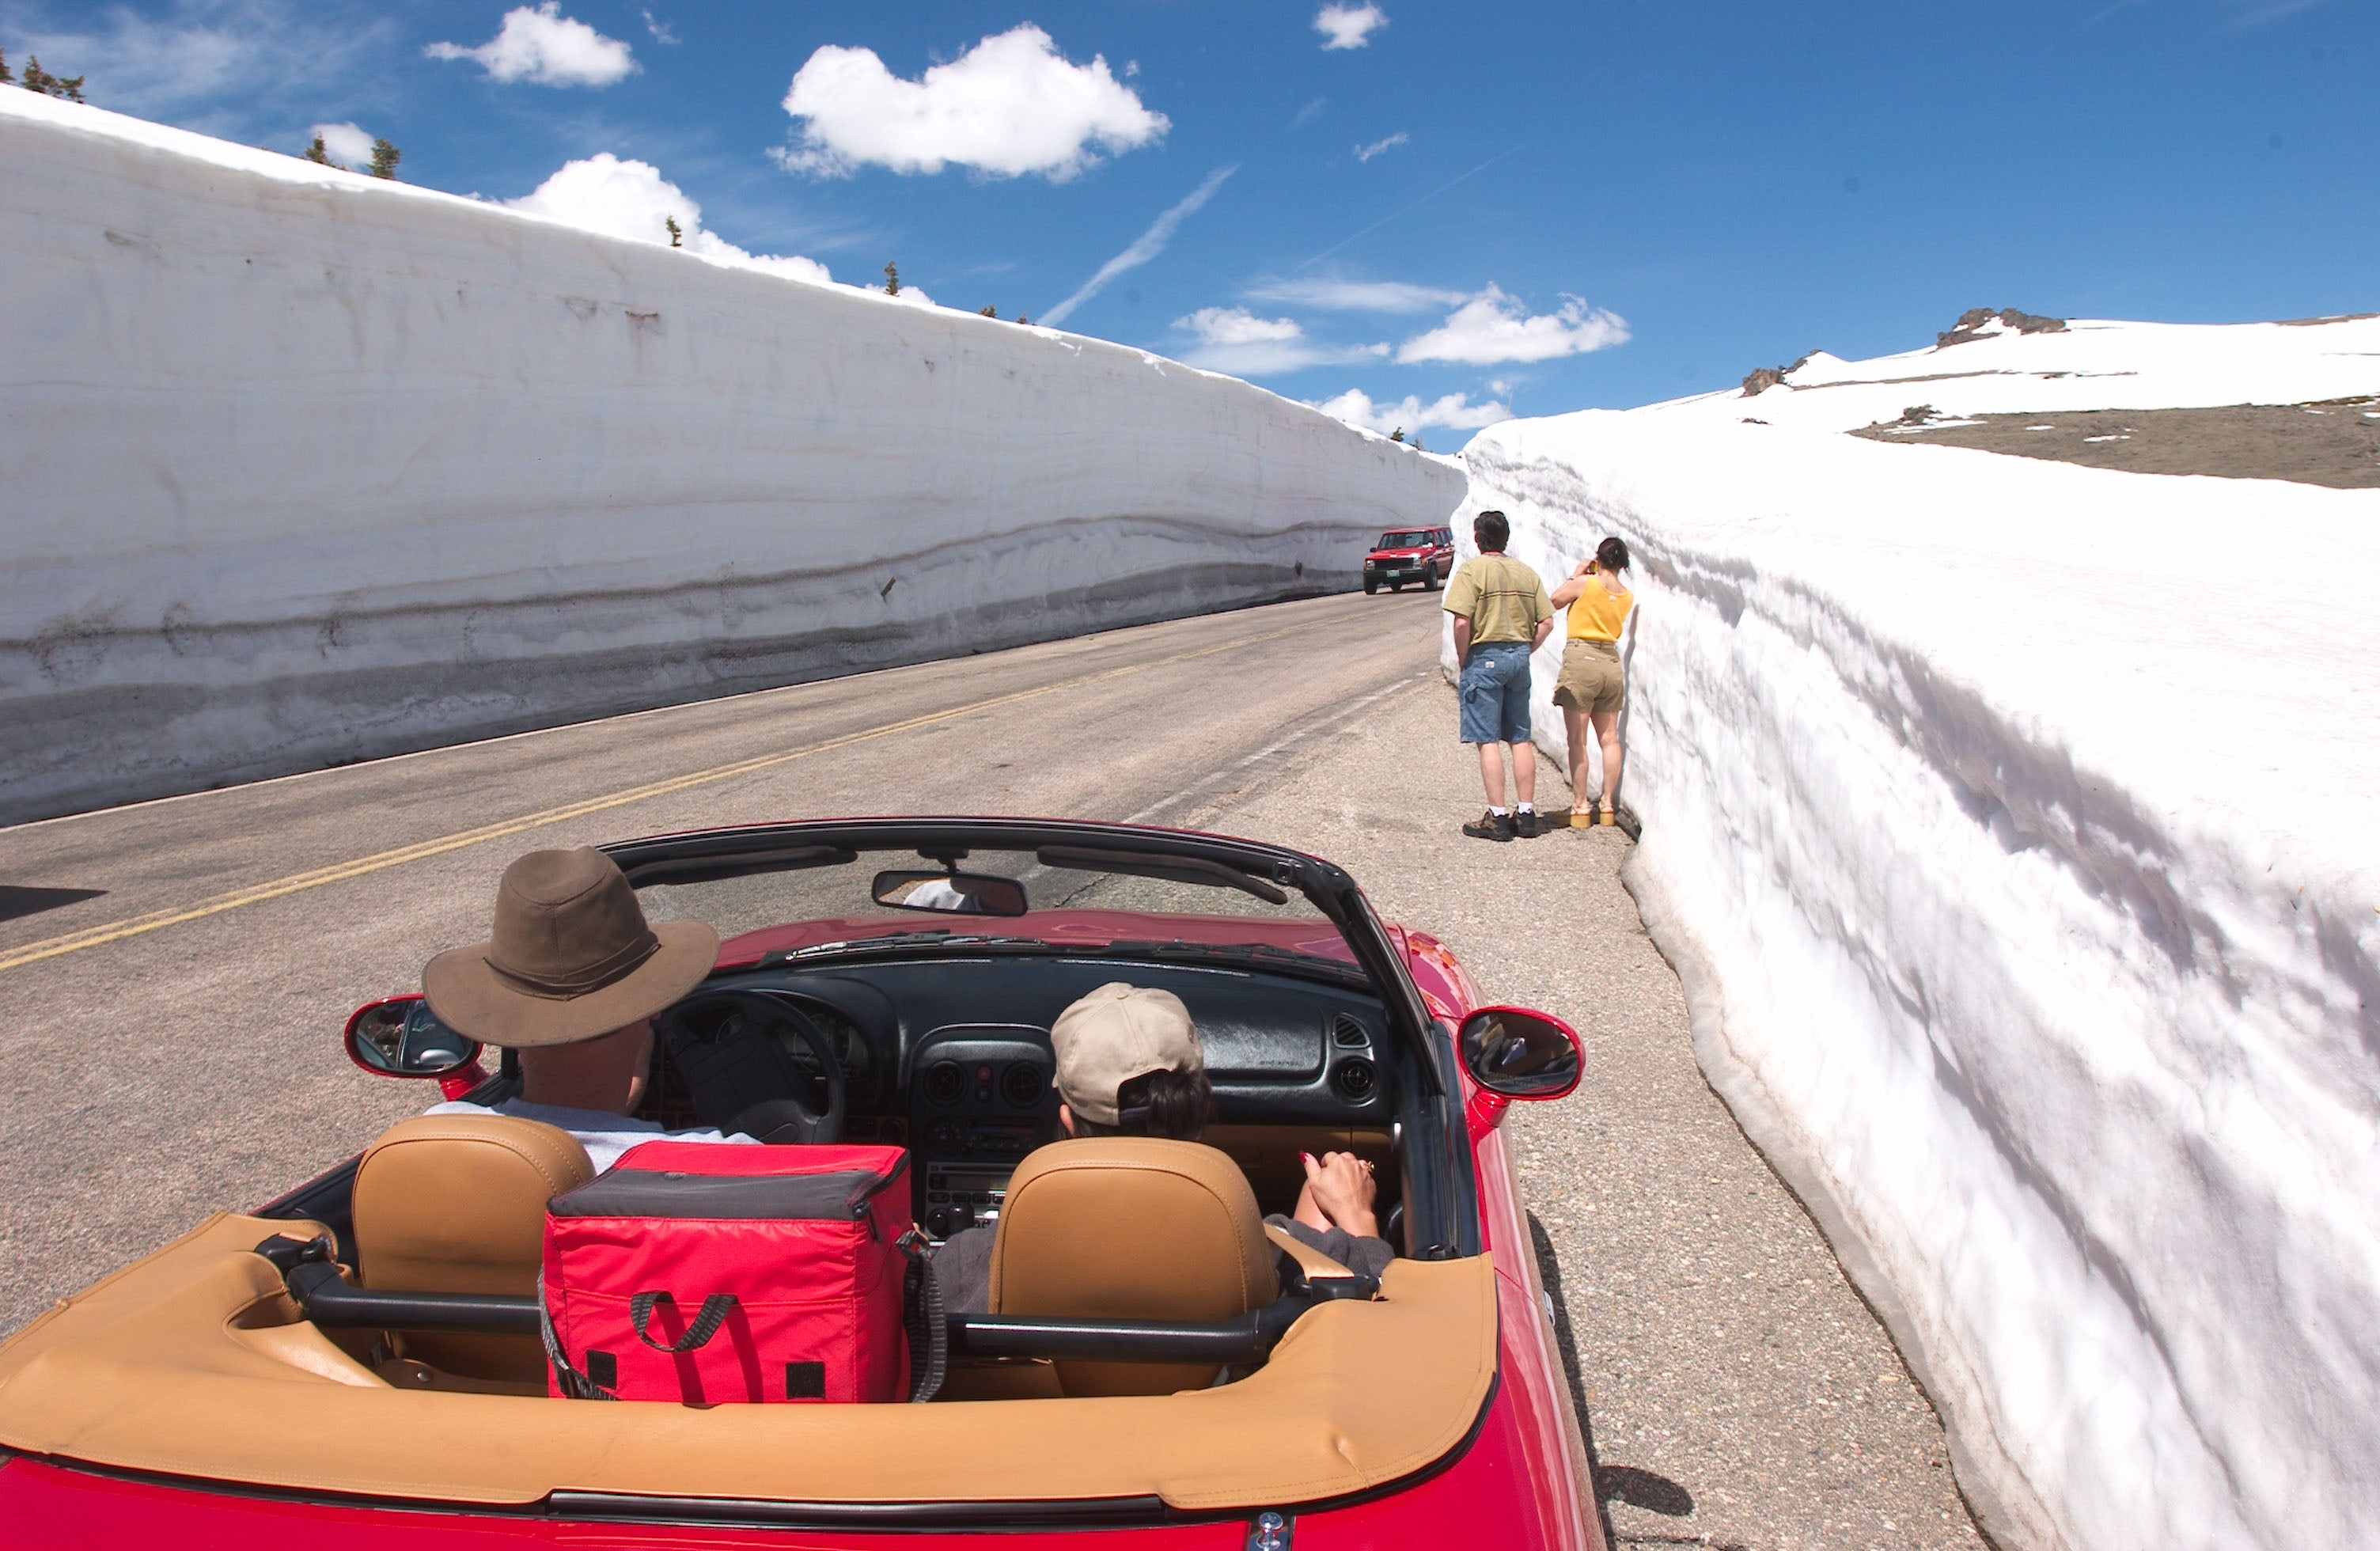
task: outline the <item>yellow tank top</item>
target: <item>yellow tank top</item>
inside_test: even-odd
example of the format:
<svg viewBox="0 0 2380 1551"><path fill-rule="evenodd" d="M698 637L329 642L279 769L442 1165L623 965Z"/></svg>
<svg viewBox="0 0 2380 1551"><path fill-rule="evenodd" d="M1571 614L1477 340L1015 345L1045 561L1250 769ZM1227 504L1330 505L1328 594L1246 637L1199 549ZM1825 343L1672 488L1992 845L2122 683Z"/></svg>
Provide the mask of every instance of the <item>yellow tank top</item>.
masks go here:
<svg viewBox="0 0 2380 1551"><path fill-rule="evenodd" d="M1616 642L1633 602L1633 593L1623 589L1615 594L1607 590L1599 575L1588 577L1585 588L1567 608L1567 632L1568 637Z"/></svg>

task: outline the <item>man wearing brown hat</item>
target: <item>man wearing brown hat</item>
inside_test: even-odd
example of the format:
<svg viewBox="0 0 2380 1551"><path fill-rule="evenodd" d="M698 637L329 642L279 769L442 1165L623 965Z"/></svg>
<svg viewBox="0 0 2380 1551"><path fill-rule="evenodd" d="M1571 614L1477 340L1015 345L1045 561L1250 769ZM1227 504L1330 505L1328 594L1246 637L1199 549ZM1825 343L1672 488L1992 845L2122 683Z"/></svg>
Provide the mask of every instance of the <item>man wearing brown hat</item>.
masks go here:
<svg viewBox="0 0 2380 1551"><path fill-rule="evenodd" d="M1124 1134L1198 1141L1212 1109L1212 1087L1205 1072L1202 1047L1187 1008L1173 992L1111 981L1068 1005L1051 1027L1060 1128L1068 1138ZM1300 1195L1295 1217L1268 1218L1351 1268L1377 1276L1394 1254L1378 1234L1370 1208L1375 1194L1369 1166L1351 1154L1328 1153L1323 1159L1305 1158L1308 1181ZM965 1229L946 1240L933 1256L945 1307L954 1313L984 1313L990 1306L990 1266L997 1227Z"/></svg>
<svg viewBox="0 0 2380 1551"><path fill-rule="evenodd" d="M500 884L490 940L438 954L423 970L423 992L432 1013L458 1033L516 1054L523 1084L519 1095L491 1109L459 1101L433 1106L431 1114L500 1113L551 1123L578 1137L599 1172L636 1144L664 1134L675 1140L748 1143L754 1139L708 1129L667 1133L658 1122L632 1118L643 1092L654 1038L652 1018L693 990L714 968L720 939L709 925L692 920L650 925L621 868L596 850L581 849L530 852L506 867Z"/></svg>

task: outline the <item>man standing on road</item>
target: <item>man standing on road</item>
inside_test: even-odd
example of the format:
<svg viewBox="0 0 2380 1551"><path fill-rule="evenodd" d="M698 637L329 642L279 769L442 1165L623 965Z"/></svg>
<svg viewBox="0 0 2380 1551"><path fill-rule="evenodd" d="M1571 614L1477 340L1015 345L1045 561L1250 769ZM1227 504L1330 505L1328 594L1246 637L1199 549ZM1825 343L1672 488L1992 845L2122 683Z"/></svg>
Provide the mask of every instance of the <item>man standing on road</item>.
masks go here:
<svg viewBox="0 0 2380 1551"><path fill-rule="evenodd" d="M1463 826L1465 835L1497 841L1536 836L1534 750L1530 741L1531 653L1545 641L1552 626L1553 608L1542 579L1529 567L1502 553L1511 535L1506 515L1493 510L1480 513L1473 524L1478 556L1461 564L1449 583L1441 608L1453 617L1454 645L1459 666L1460 741L1476 745L1488 807L1479 821ZM1503 806L1507 747L1518 816Z"/></svg>

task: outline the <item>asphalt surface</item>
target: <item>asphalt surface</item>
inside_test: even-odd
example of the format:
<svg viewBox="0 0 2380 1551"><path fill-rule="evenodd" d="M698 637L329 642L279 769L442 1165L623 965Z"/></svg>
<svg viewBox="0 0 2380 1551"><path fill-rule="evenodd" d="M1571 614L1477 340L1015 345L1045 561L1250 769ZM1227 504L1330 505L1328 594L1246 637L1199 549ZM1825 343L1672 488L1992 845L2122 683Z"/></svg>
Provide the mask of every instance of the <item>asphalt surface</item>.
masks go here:
<svg viewBox="0 0 2380 1551"><path fill-rule="evenodd" d="M413 988L430 953L482 936L496 874L517 852L719 823L875 813L972 812L1137 819L1235 832L1311 850L1347 866L1384 913L1445 938L1489 996L1562 1012L1588 1035L1587 1080L1572 1099L1513 1109L1510 1125L1618 1542L1758 1547L1969 1547L1981 1543L1952 1487L1939 1424L1800 1207L1753 1152L1695 1069L1682 994L1618 882L1619 833L1566 830L1502 845L1464 839L1457 825L1478 811L1475 767L1452 737L1452 697L1436 675L1436 597L1348 594L698 704L0 831L0 1330L153 1247L217 1207L252 1206L359 1147L430 1095L353 1070L338 1046L345 1015L362 1000ZM1560 778L1545 767L1540 806L1565 807Z"/></svg>

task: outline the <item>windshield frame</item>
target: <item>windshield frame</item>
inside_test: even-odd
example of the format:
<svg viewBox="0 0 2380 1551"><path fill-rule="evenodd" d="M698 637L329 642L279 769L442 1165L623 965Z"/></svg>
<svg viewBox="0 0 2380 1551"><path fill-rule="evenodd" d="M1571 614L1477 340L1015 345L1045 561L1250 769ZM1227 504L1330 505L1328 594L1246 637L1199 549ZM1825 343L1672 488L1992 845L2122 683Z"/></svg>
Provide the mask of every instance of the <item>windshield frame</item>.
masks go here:
<svg viewBox="0 0 2380 1551"><path fill-rule="evenodd" d="M1284 847L1198 832L1119 823L1007 818L871 818L764 823L699 830L613 842L597 848L622 866L631 881L686 876L697 869L735 869L718 876L745 876L824 865L850 865L871 853L931 854L939 850L1037 852L1047 846L1213 863L1303 896L1336 930L1380 1001L1389 1036L1407 1058L1402 1064L1414 1086L1403 1104L1407 1145L1415 1150L1406 1182L1413 1251L1426 1259L1478 1253L1480 1245L1475 1179L1451 1028L1433 1015L1406 963L1402 950L1348 873L1330 862ZM983 924L995 935L1013 923L989 918ZM740 963L720 964L722 972L751 967Z"/></svg>
<svg viewBox="0 0 2380 1551"><path fill-rule="evenodd" d="M1087 821L993 818L874 818L763 823L673 833L599 845L638 887L702 871L744 876L863 863L869 854L967 851L1037 852L1046 847L1188 862L1228 869L1302 896L1337 932L1382 1003L1392 1032L1413 1050L1437 1097L1448 1091L1439 1062L1431 1057L1433 1021L1399 949L1351 877L1336 865L1304 853L1256 842L1154 827ZM1008 935L1013 923L989 919L952 927L953 937Z"/></svg>

